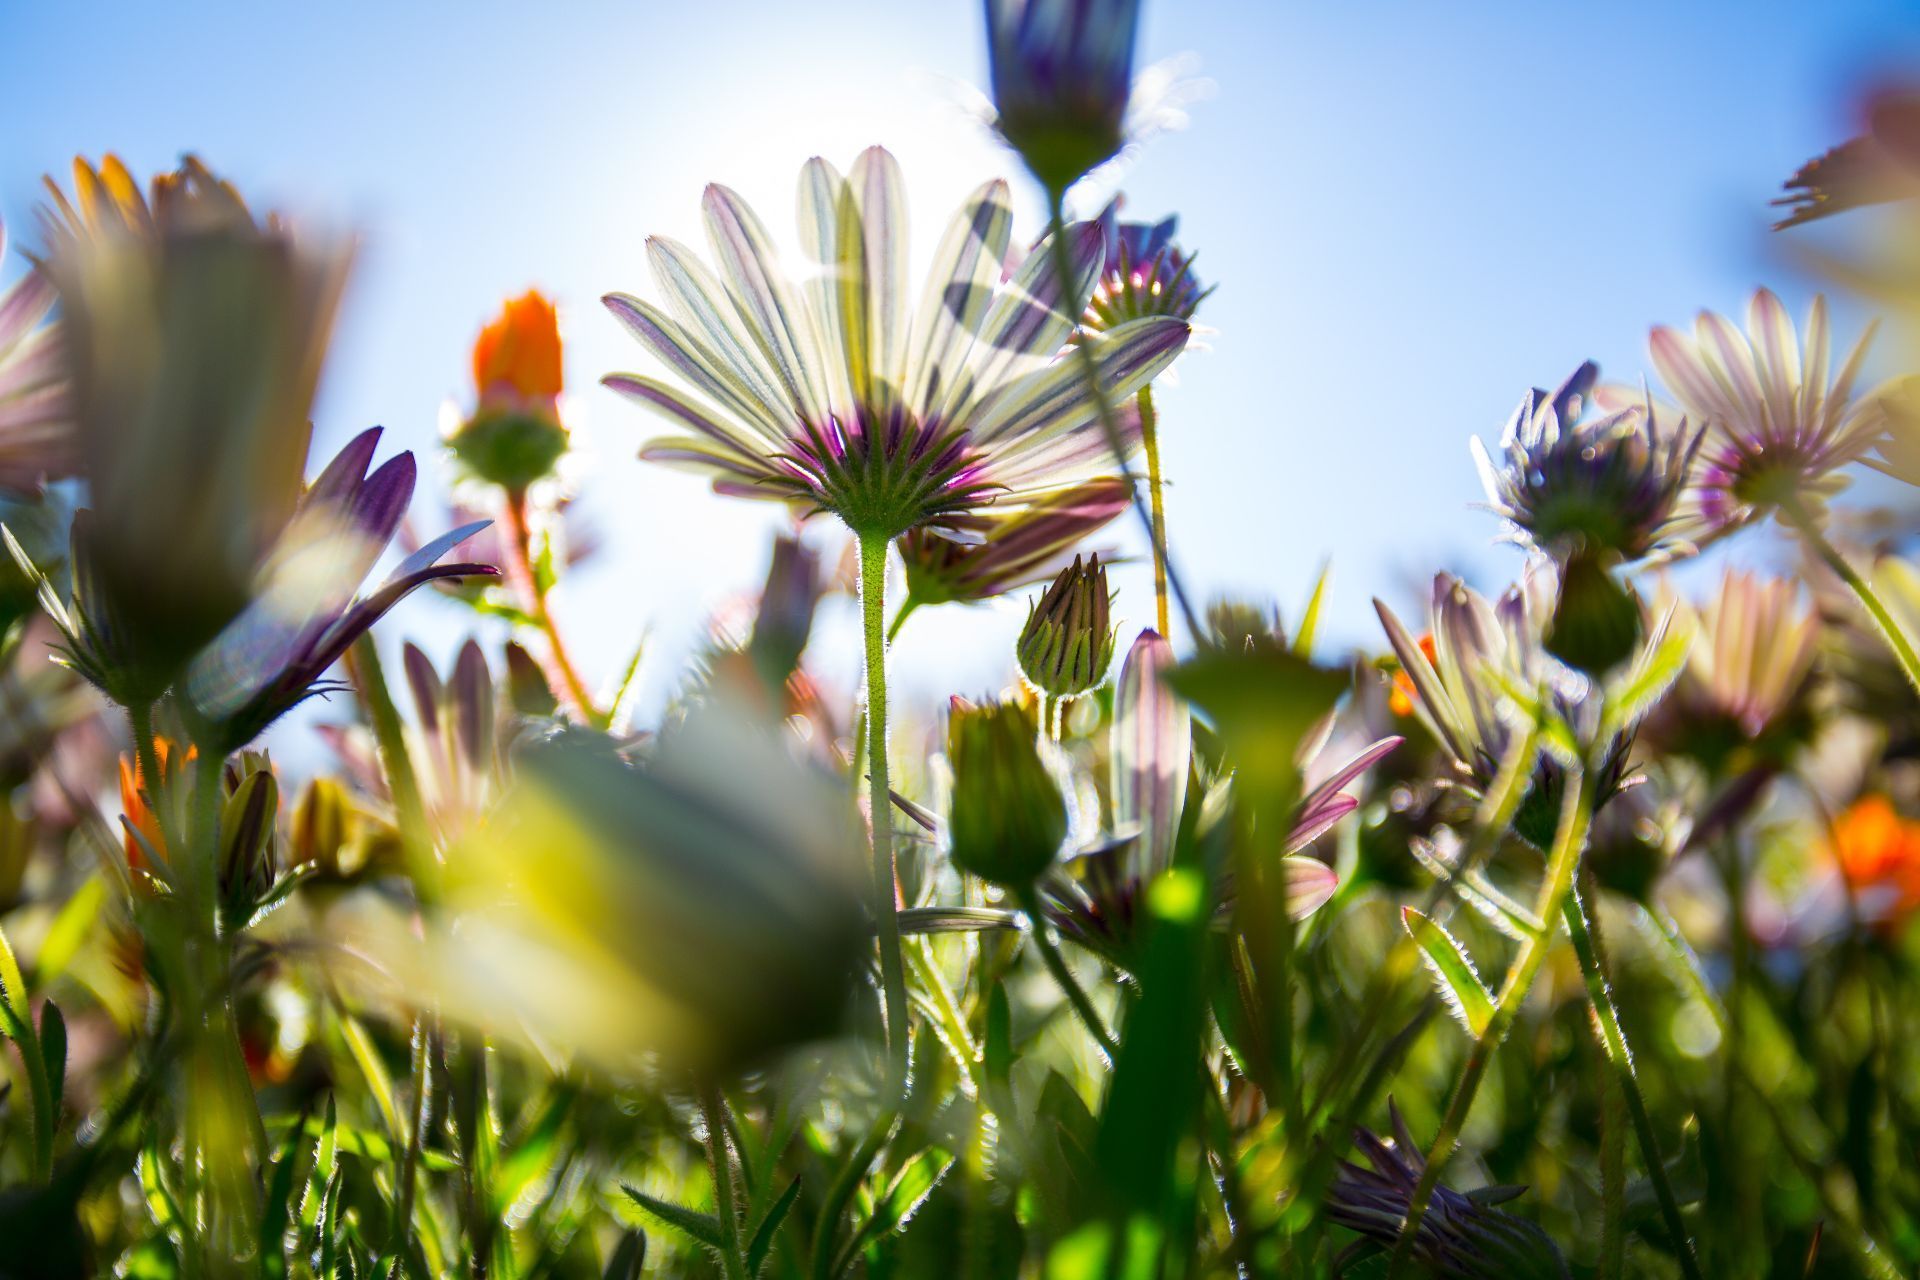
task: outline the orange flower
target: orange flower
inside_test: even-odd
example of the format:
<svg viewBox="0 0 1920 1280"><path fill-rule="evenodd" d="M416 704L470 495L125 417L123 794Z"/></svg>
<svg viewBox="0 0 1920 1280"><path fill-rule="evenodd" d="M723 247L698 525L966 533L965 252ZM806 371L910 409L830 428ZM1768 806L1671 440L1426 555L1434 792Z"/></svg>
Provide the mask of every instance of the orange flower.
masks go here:
<svg viewBox="0 0 1920 1280"><path fill-rule="evenodd" d="M1404 717L1414 715L1417 690L1411 678L1404 669L1395 672L1389 701L1390 709L1395 715ZM1418 641L1419 649L1430 663L1434 661L1436 652L1433 634L1429 632L1421 636Z"/></svg>
<svg viewBox="0 0 1920 1280"><path fill-rule="evenodd" d="M544 402L549 408L563 388L562 349L554 304L535 289L505 303L498 318L482 330L472 351L475 385L483 403L505 399L516 405Z"/></svg>
<svg viewBox="0 0 1920 1280"><path fill-rule="evenodd" d="M147 861L146 852L148 848L166 858L167 850L159 821L151 806L150 799L153 789L143 777L136 758L122 753L119 762L119 777L122 807L129 829L123 834L128 865L135 870L143 869ZM190 746L181 761L174 761L175 751L169 740L163 737L155 737L154 748L157 765L164 781L180 771L177 766L195 759L198 750Z"/></svg>
<svg viewBox="0 0 1920 1280"><path fill-rule="evenodd" d="M1900 817L1888 797L1869 793L1852 804L1832 825L1831 848L1842 875L1854 891L1893 895L1890 916L1903 917L1920 905L1920 822Z"/></svg>

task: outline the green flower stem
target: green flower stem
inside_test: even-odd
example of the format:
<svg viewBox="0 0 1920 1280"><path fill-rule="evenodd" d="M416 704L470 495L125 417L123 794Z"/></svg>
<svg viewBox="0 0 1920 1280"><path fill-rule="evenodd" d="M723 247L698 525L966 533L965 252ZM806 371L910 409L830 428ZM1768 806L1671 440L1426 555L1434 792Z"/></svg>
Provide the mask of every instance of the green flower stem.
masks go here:
<svg viewBox="0 0 1920 1280"><path fill-rule="evenodd" d="M910 595L899 607L886 631L885 638L888 646L894 642L908 618L920 607L920 602Z"/></svg>
<svg viewBox="0 0 1920 1280"><path fill-rule="evenodd" d="M1631 1054L1610 993L1600 954L1598 929L1590 921L1590 909L1577 886L1562 900L1562 912L1584 977L1590 1005L1620 1091L1626 1103L1647 1172L1684 1275L1691 1280L1700 1280L1700 1273L1658 1145L1644 1097L1634 1071Z"/></svg>
<svg viewBox="0 0 1920 1280"><path fill-rule="evenodd" d="M1456 1143L1491 1059L1506 1037L1546 957L1554 931L1547 929L1526 938L1500 989L1491 1018L1474 1043L1410 1200L1388 1273L1389 1280L1407 1275L1420 1224ZM1535 915L1543 921L1558 917L1572 886L1575 869L1586 842L1594 807L1596 785L1594 769L1580 769L1577 784L1567 787Z"/></svg>
<svg viewBox="0 0 1920 1280"><path fill-rule="evenodd" d="M1060 952L1043 913L1037 891L1030 885L1017 895L1021 906L1030 919L1032 936L1048 970L1063 991L1078 1017L1095 1040L1110 1066L1117 1058L1118 1046Z"/></svg>
<svg viewBox="0 0 1920 1280"><path fill-rule="evenodd" d="M1601 1079L1600 1160L1602 1215L1596 1275L1599 1280L1624 1280L1625 1144L1623 1129L1627 1122L1622 1091L1611 1072Z"/></svg>
<svg viewBox="0 0 1920 1280"><path fill-rule="evenodd" d="M727 1138L726 1105L717 1086L709 1084L702 1087L701 1104L705 1133L705 1146L721 1240L721 1259L726 1280L748 1280L748 1273L740 1244L740 1226L737 1189Z"/></svg>
<svg viewBox="0 0 1920 1280"><path fill-rule="evenodd" d="M1920 693L1920 654L1867 580L1845 560L1820 529L1799 499L1791 499L1781 506L1781 512L1807 545L1853 592L1865 607L1895 655L1911 685Z"/></svg>
<svg viewBox="0 0 1920 1280"><path fill-rule="evenodd" d="M922 1007L932 1015L934 1028L963 1070L962 1091L977 1095L984 1091L986 1082L984 1064L964 1014L940 972L929 939L923 936L910 939L905 948L907 962L915 977Z"/></svg>
<svg viewBox="0 0 1920 1280"><path fill-rule="evenodd" d="M508 532L506 569L524 608L546 641L549 684L564 706L587 724L599 725L600 718L591 693L574 662L547 601L548 591L532 561L532 532L525 489L505 490L504 513Z"/></svg>
<svg viewBox="0 0 1920 1280"><path fill-rule="evenodd" d="M1073 344L1084 380L1095 405L1100 424L1135 513L1153 545L1156 565L1163 566L1170 586L1191 635L1198 639L1205 635L1149 511L1139 495L1137 478L1132 472L1116 412L1100 376L1099 369L1088 343L1082 342ZM1049 238L1051 258L1064 298L1075 277L1065 234L1064 189L1049 192L1051 228ZM1077 325L1079 317L1073 314L1068 318Z"/></svg>
<svg viewBox="0 0 1920 1280"><path fill-rule="evenodd" d="M1168 545L1163 499L1163 484L1156 418L1150 384L1141 387L1137 399L1142 428L1143 443L1148 469L1148 482L1154 562L1154 573L1157 629L1163 637L1170 633L1167 568L1162 549Z"/></svg>
<svg viewBox="0 0 1920 1280"><path fill-rule="evenodd" d="M836 1247L839 1222L859 1185L881 1148L890 1137L898 1117L897 1112L889 1110L876 1117L874 1125L829 1189L816 1225L812 1261L812 1280L836 1280Z"/></svg>
<svg viewBox="0 0 1920 1280"><path fill-rule="evenodd" d="M1539 725L1528 721L1523 732L1512 741L1498 771L1475 814L1475 823L1455 870L1458 877L1478 869L1509 830L1526 795L1539 747ZM1357 1077L1358 1058L1392 1003L1389 996L1402 987L1419 963L1417 943L1403 930L1384 962L1372 975L1359 1007L1363 1010L1357 1030L1342 1046L1331 1068L1326 1073L1322 1093L1308 1113L1315 1120L1331 1107L1336 1089ZM1456 902L1451 884L1437 882L1430 888L1420 912L1444 924ZM1343 1136L1352 1130L1355 1117L1351 1108L1325 1131ZM1334 1143L1325 1144L1329 1159L1338 1154Z"/></svg>
<svg viewBox="0 0 1920 1280"><path fill-rule="evenodd" d="M437 867L423 798L406 743L399 713L386 680L382 660L371 632L355 640L348 654L349 678L375 740L380 762L394 805L400 837L414 867L416 888L425 898L434 896L427 869Z"/></svg>
<svg viewBox="0 0 1920 1280"><path fill-rule="evenodd" d="M192 782L189 819L190 843L189 901L195 911L195 918L209 943L220 934L219 903L221 785L224 757L203 747L199 751L191 772Z"/></svg>
<svg viewBox="0 0 1920 1280"><path fill-rule="evenodd" d="M423 1015L415 1018L412 1037L412 1105L403 1157L400 1167L390 1249L398 1252L416 1244L413 1220L417 1178L430 1110L432 1073L431 1062L433 1042L437 1035L427 1018Z"/></svg>
<svg viewBox="0 0 1920 1280"><path fill-rule="evenodd" d="M867 763L873 867L873 907L877 926L889 1056L888 1095L896 1100L903 1095L909 1070L908 1006L898 909L888 766L885 610L885 576L889 537L864 533L859 535L861 600L865 639Z"/></svg>

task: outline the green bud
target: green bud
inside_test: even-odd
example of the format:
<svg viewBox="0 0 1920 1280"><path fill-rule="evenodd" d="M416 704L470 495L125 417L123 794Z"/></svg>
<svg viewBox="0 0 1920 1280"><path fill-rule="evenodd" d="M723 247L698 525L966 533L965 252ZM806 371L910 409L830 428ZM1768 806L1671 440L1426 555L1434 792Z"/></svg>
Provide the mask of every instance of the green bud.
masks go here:
<svg viewBox="0 0 1920 1280"><path fill-rule="evenodd" d="M1631 657L1642 636L1642 613L1636 598L1610 572L1609 557L1582 552L1569 557L1563 568L1559 598L1545 637L1547 650L1570 667L1589 675L1600 676Z"/></svg>
<svg viewBox="0 0 1920 1280"><path fill-rule="evenodd" d="M446 444L461 467L475 477L512 492L523 492L535 482L549 477L568 448L569 435L565 427L551 414L523 409L482 409L448 438Z"/></svg>
<svg viewBox="0 0 1920 1280"><path fill-rule="evenodd" d="M274 839L278 800L277 780L264 757L250 752L239 757L227 768L227 795L220 823L219 883L223 920L229 929L243 928L271 887L275 876Z"/></svg>
<svg viewBox="0 0 1920 1280"><path fill-rule="evenodd" d="M1017 644L1017 659L1025 678L1039 691L1055 698L1079 697L1100 685L1112 663L1116 635L1109 618L1110 598L1105 571L1096 552L1084 565L1079 557L1057 577L1037 603L1030 604L1029 614Z"/></svg>
<svg viewBox="0 0 1920 1280"><path fill-rule="evenodd" d="M1039 756L1036 723L1029 713L1011 702L974 707L956 698L950 711L947 754L953 774L952 804L948 823L951 859L957 867L992 883L1012 888L1029 885L1052 864L1067 834L1067 815L1062 790Z"/></svg>

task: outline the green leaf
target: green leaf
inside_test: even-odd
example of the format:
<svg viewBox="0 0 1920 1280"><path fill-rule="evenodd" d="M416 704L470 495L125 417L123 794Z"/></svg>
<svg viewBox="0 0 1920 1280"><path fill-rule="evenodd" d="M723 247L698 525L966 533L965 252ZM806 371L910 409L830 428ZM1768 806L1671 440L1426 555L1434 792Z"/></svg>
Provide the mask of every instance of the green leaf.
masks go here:
<svg viewBox="0 0 1920 1280"><path fill-rule="evenodd" d="M1331 560L1323 563L1292 641L1292 651L1301 658L1310 658L1331 574Z"/></svg>
<svg viewBox="0 0 1920 1280"><path fill-rule="evenodd" d="M1003 985L995 984L988 995L983 1061L988 1079L1003 1087L1007 1085L1015 1055L1012 1043L1010 1004Z"/></svg>
<svg viewBox="0 0 1920 1280"><path fill-rule="evenodd" d="M336 1165L326 1183L320 1202L319 1216L316 1221L316 1233L319 1255L316 1280L335 1280L339 1273L339 1204L344 1178L344 1167Z"/></svg>
<svg viewBox="0 0 1920 1280"><path fill-rule="evenodd" d="M1290 792L1297 787L1297 749L1304 738L1334 706L1351 684L1345 669L1319 667L1291 653L1268 649L1237 653L1205 652L1169 671L1166 682L1211 720L1226 742L1233 761L1254 789Z"/></svg>
<svg viewBox="0 0 1920 1280"><path fill-rule="evenodd" d="M404 1140L405 1131L400 1111L395 1101L390 1075L369 1032L356 1017L342 1009L340 1013L341 1028L349 1050L367 1083L389 1134L398 1140Z"/></svg>
<svg viewBox="0 0 1920 1280"><path fill-rule="evenodd" d="M636 1228L625 1233L612 1255L602 1274L602 1280L641 1280L646 1254L646 1238L644 1233Z"/></svg>
<svg viewBox="0 0 1920 1280"><path fill-rule="evenodd" d="M1663 696L1685 667L1694 635L1693 627L1684 623L1676 626L1676 613L1671 607L1661 619L1616 686L1607 692L1606 714L1609 730L1615 730L1636 723Z"/></svg>
<svg viewBox="0 0 1920 1280"><path fill-rule="evenodd" d="M95 934L101 911L107 900L107 885L98 873L88 877L64 903L50 925L36 956L36 971L43 986L65 972L83 943Z"/></svg>
<svg viewBox="0 0 1920 1280"><path fill-rule="evenodd" d="M50 1117L56 1123L63 1095L68 1053L68 1031L64 1016L56 1004L50 999L43 1004L39 1031L40 1047L45 1068Z"/></svg>
<svg viewBox="0 0 1920 1280"><path fill-rule="evenodd" d="M801 1186L801 1179L797 1175L769 1209L754 1232L748 1246L746 1260L750 1275L758 1273L768 1254L778 1230L798 1196Z"/></svg>
<svg viewBox="0 0 1920 1280"><path fill-rule="evenodd" d="M286 1230L294 1211L294 1175L301 1144L306 1136L308 1115L303 1111L288 1133L273 1168L266 1192L258 1240L263 1275L270 1280L276 1280L287 1275L286 1248Z"/></svg>
<svg viewBox="0 0 1920 1280"><path fill-rule="evenodd" d="M904 909L898 913L901 933L907 936L975 932L998 929L1017 930L1020 926L1020 916L1015 912L979 907L925 907Z"/></svg>
<svg viewBox="0 0 1920 1280"><path fill-rule="evenodd" d="M1493 1001L1466 954L1442 925L1410 907L1403 907L1403 924L1418 946L1452 1011L1472 1035L1478 1037L1484 1032L1493 1014Z"/></svg>
<svg viewBox="0 0 1920 1280"><path fill-rule="evenodd" d="M541 1109L532 1116L525 1129L505 1145L511 1153L501 1164L493 1187L494 1203L502 1212L515 1204L533 1183L552 1169L561 1152L560 1135L577 1093L570 1085L558 1084L553 1087Z"/></svg>
<svg viewBox="0 0 1920 1280"><path fill-rule="evenodd" d="M1461 902L1470 907L1498 931L1519 941L1537 935L1545 928L1528 908L1501 891L1478 869L1462 874L1438 852L1430 840L1415 838L1410 846L1415 858Z"/></svg>
<svg viewBox="0 0 1920 1280"><path fill-rule="evenodd" d="M8 1034L17 1040L30 1041L33 1033L26 985L19 964L4 931L0 929L0 1016L4 1017Z"/></svg>
<svg viewBox="0 0 1920 1280"><path fill-rule="evenodd" d="M718 1251L722 1246L721 1225L716 1215L696 1211L649 1195L623 1183L623 1190L640 1208L663 1224L711 1250Z"/></svg>

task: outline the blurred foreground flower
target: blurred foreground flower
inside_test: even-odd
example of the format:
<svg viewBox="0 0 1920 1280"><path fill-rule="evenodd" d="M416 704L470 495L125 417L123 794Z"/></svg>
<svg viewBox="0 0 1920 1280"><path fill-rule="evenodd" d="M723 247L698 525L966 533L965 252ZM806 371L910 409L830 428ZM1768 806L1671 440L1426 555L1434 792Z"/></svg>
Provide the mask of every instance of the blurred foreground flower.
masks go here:
<svg viewBox="0 0 1920 1280"><path fill-rule="evenodd" d="M461 465L476 477L511 492L522 491L550 475L568 446L568 434L558 416L557 400L563 389L562 350L554 304L538 291L533 290L504 304L499 317L483 329L472 350L473 374L478 400L473 414L448 437L448 446Z"/></svg>
<svg viewBox="0 0 1920 1280"><path fill-rule="evenodd" d="M1867 131L1801 166L1783 185L1787 193L1772 204L1787 207L1787 215L1773 226L1777 231L1864 206L1920 197L1920 92L1911 85L1892 85L1870 95L1865 104Z"/></svg>
<svg viewBox="0 0 1920 1280"><path fill-rule="evenodd" d="M1116 155L1124 144L1140 4L1138 0L985 0L992 94L996 112L995 126L1049 193L1061 193L1089 171Z"/></svg>
<svg viewBox="0 0 1920 1280"><path fill-rule="evenodd" d="M1463 1193L1442 1184L1436 1186L1413 1241L1413 1258L1444 1280L1567 1280L1572 1275L1557 1245L1537 1224L1496 1208L1526 1191L1524 1187L1487 1187ZM1343 1160L1326 1204L1329 1219L1364 1236L1362 1247L1391 1248L1398 1238L1414 1191L1426 1164L1396 1107L1389 1106L1393 1137L1385 1140L1365 1129L1356 1130L1355 1143L1372 1167L1367 1169Z"/></svg>
<svg viewBox="0 0 1920 1280"><path fill-rule="evenodd" d="M1920 905L1920 822L1901 816L1886 795L1868 794L1857 800L1833 821L1829 845L1839 869L1867 917L1892 924L1902 922Z"/></svg>
<svg viewBox="0 0 1920 1280"><path fill-rule="evenodd" d="M1110 790L1115 841L1069 859L1045 884L1050 916L1063 934L1126 968L1136 961L1138 915L1150 884L1173 864L1177 838L1187 808L1192 762L1192 725L1189 705L1166 685L1164 676L1174 666L1172 644L1152 630L1143 630L1128 651L1115 691ZM1387 737L1372 743L1313 785L1296 804L1286 839L1279 852L1285 868L1287 908L1298 918L1311 913L1331 898L1339 879L1330 866L1302 852L1359 805L1344 789L1400 744L1399 737ZM1224 922L1233 908L1227 884L1215 895L1219 919Z"/></svg>
<svg viewBox="0 0 1920 1280"><path fill-rule="evenodd" d="M187 659L248 605L258 571L299 504L311 430L308 415L349 256L339 243L297 238L275 217L258 223L233 189L190 157L179 172L157 177L147 198L117 159L109 156L98 171L76 160L73 202L49 181L55 208L46 214L46 272L60 295L63 349L72 380L72 403L93 514L81 554L94 592L131 643L116 683L129 698L152 699Z"/></svg>
<svg viewBox="0 0 1920 1280"><path fill-rule="evenodd" d="M411 453L402 453L368 473L382 430L376 426L350 442L306 492L263 573L258 598L191 663L184 688L193 714L213 731L213 740L231 749L245 744L281 715L317 691L316 683L359 636L413 589L439 578L497 573L492 566L469 563L439 564L441 558L485 525L480 521L441 535L405 559L373 594L357 596L362 581L390 542L411 498L417 472Z"/></svg>
<svg viewBox="0 0 1920 1280"><path fill-rule="evenodd" d="M1663 381L1691 419L1706 426L1696 483L1701 516L1712 533L1776 511L1814 510L1846 484L1837 471L1857 461L1878 442L1886 429L1885 412L1876 397L1854 398L1854 384L1877 326L1870 325L1836 375L1829 376L1829 321L1825 297L1816 295L1802 336L1777 296L1762 287L1751 296L1745 336L1726 317L1702 311L1691 338L1665 325L1654 328L1649 339L1650 356Z"/></svg>
<svg viewBox="0 0 1920 1280"><path fill-rule="evenodd" d="M408 1000L434 993L448 1013L501 1032L523 1032L615 1064L649 1053L675 1067L701 1072L733 1070L785 1046L832 1033L851 1006L870 927L861 910L860 837L840 783L796 759L783 736L710 704L662 734L636 766L623 759L610 738L574 729L520 751L515 782L491 818L450 852L443 905L430 915L424 947L404 920L375 918L364 939Z"/></svg>
<svg viewBox="0 0 1920 1280"><path fill-rule="evenodd" d="M707 188L706 223L725 276L717 280L686 247L657 236L648 242L652 265L673 313L623 293L605 302L644 346L702 394L700 400L650 376L613 374L606 384L697 433L650 442L641 456L712 473L718 492L783 500L835 515L861 537L891 539L921 525L945 526L988 505L1015 506L1099 474L1113 463L1079 368L1056 358L1083 310L1101 259L1101 228L1083 223L1066 229L1074 278L1063 283L1038 250L1004 285L999 278L1012 227L1006 185L997 181L980 188L959 211L939 247L916 315L908 315L903 180L890 153L872 147L844 179L823 160L809 161L801 180L800 237L821 273L798 290L786 280L763 227L736 194L718 185ZM1123 325L1096 343L1098 362L1112 398L1126 398L1171 362L1188 340L1185 321L1160 316Z"/></svg>
<svg viewBox="0 0 1920 1280"><path fill-rule="evenodd" d="M68 395L57 327L41 324L55 302L55 291L45 272L35 269L0 294L0 489L31 493L45 481L72 475L78 464L69 415ZM7 240L4 223L0 223L0 263L4 263Z"/></svg>

